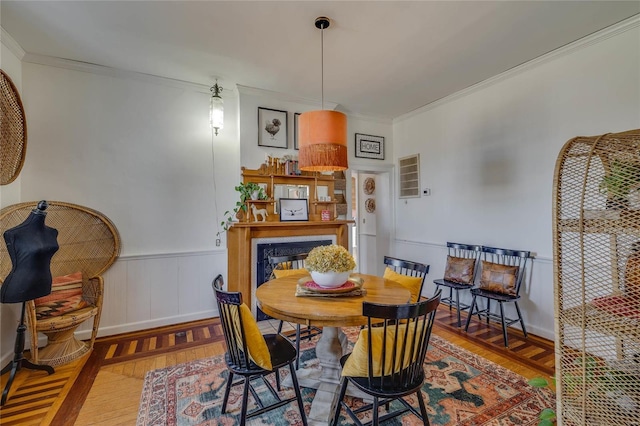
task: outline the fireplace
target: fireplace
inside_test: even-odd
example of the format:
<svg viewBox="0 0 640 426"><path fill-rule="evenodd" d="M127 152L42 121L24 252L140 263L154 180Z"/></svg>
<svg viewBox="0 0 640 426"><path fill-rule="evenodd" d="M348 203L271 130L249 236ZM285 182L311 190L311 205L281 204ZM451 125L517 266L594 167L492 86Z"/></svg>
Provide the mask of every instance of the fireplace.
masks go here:
<svg viewBox="0 0 640 426"><path fill-rule="evenodd" d="M258 283L258 245L267 245L278 249L285 246L299 245L305 242L311 242L310 245L303 245L299 252L304 252L317 245L332 243L348 248L349 227L354 221L337 220L333 221L283 222L249 222L235 223L228 231L227 236L228 258L228 291L238 291L242 293L244 301L256 315L256 304L254 296ZM263 268L261 275L261 283L265 281L270 273ZM264 260L269 255L267 247L267 254L263 253L260 258ZM279 252L285 254L294 253L293 251Z"/></svg>
<svg viewBox="0 0 640 426"><path fill-rule="evenodd" d="M270 279L272 271L272 267L269 262L269 257L274 256L282 256L303 253L307 253L316 246L333 244L336 240L329 234L326 239L317 240L315 236L313 240L304 239L292 241L278 242L257 242L255 251L256 255L255 270L255 289ZM260 320L271 318L257 308L257 319ZM282 240L282 238L272 238L266 240ZM256 239L260 241L265 239Z"/></svg>

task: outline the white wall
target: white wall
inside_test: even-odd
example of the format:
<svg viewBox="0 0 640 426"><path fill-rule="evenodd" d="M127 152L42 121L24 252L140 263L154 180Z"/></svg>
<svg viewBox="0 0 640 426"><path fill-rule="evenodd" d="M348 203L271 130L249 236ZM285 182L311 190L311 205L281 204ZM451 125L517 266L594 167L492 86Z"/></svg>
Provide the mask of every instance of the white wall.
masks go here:
<svg viewBox="0 0 640 426"><path fill-rule="evenodd" d="M529 330L545 337L553 337L552 199L554 167L557 155L564 143L573 136L623 131L640 127L640 30L636 26L610 38L602 37L592 44L586 43L579 47L508 73L492 81L396 120L394 124L394 159L420 152L422 188L430 187L433 195L405 201L396 199L396 249L399 256L420 252L426 262L432 265L427 282L442 277L446 254L446 240L534 251L538 256L521 305ZM424 292L430 295L432 286Z"/></svg>
<svg viewBox="0 0 640 426"><path fill-rule="evenodd" d="M16 331L20 317L20 304L0 304L0 363L3 367L12 357ZM0 55L0 67L11 79L19 93L22 93L22 66L19 56L20 52L15 53L16 47L15 42L6 35L3 30L2 35ZM21 178L20 174L11 184L0 186L0 208L16 203L20 201L19 195ZM30 141L27 137L27 146ZM27 118L27 127L29 126L29 122Z"/></svg>

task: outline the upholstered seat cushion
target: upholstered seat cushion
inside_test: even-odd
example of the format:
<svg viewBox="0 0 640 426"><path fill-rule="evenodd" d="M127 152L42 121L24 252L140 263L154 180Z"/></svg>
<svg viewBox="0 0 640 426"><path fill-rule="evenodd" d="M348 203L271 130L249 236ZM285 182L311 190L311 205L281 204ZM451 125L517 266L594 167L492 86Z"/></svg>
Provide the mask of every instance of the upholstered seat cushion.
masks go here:
<svg viewBox="0 0 640 426"><path fill-rule="evenodd" d="M297 275L302 276L309 275L308 271L306 269L302 268L297 268L299 269L275 269L274 268L273 273L276 279L291 276Z"/></svg>
<svg viewBox="0 0 640 426"><path fill-rule="evenodd" d="M413 277L397 273L391 268L387 267L384 273L383 278L397 282L404 286L408 290L411 292L411 303L415 303L419 300L421 287L423 281L423 277Z"/></svg>
<svg viewBox="0 0 640 426"><path fill-rule="evenodd" d="M377 327L365 328L361 330L357 340L349 357L345 363L342 372L342 376L357 377L368 377L368 341L370 335L372 340L373 368L374 376L382 376L382 369L381 356L385 329L382 325ZM406 366L410 360L410 352L408 347L404 354L404 360L400 366L402 348L406 341L412 342L416 325L415 321L412 322L399 324L397 330L395 325L387 327L386 342L385 340L386 352L389 355L385 361L385 375L391 374L393 367L392 360L393 347L395 339L396 333L398 334L398 350L396 353L395 373L401 369L397 367ZM417 323L417 331L420 333L424 324L422 320ZM409 328L405 341L405 334L407 325ZM414 359L418 354L414 352Z"/></svg>
<svg viewBox="0 0 640 426"><path fill-rule="evenodd" d="M89 305L89 306L60 315L56 316L38 318L36 325L36 330L40 332L59 331L68 328L74 327L86 320L97 315L98 309L96 306Z"/></svg>
<svg viewBox="0 0 640 426"><path fill-rule="evenodd" d="M258 326L248 306L244 303L239 306L248 352L250 359L257 365L266 370L272 370L272 363L271 356L265 338L260 331ZM241 336L239 335L240 325L236 311L231 314L236 324L234 328L238 333L235 340L242 342Z"/></svg>
<svg viewBox="0 0 640 426"><path fill-rule="evenodd" d="M463 258L448 255L447 258L444 276L444 280L451 281L457 283L469 285L473 285L475 264L475 259Z"/></svg>
<svg viewBox="0 0 640 426"><path fill-rule="evenodd" d="M482 261L482 269L479 288L487 291L504 294L512 296L516 296L516 284L519 268L518 266L513 266L494 263L486 261Z"/></svg>
<svg viewBox="0 0 640 426"><path fill-rule="evenodd" d="M50 317L60 316L70 312L74 312L86 307L89 305L82 297L83 276L81 271L75 273L53 278L52 283L52 290L50 294L34 300L36 312L37 320Z"/></svg>

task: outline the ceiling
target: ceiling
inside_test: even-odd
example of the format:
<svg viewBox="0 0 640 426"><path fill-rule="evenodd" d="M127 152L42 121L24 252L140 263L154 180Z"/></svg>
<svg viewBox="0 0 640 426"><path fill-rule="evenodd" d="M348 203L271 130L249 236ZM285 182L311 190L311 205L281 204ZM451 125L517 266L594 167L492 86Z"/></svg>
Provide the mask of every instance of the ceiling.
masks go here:
<svg viewBox="0 0 640 426"><path fill-rule="evenodd" d="M218 77L222 86L243 85L319 101L321 96L321 32L313 26L316 16L329 16L333 21L324 38L324 97L344 111L373 117L394 118L491 77L636 14L640 13L640 2L634 1L309 1L3 1L0 6L0 24L29 55L46 55L209 85Z"/></svg>

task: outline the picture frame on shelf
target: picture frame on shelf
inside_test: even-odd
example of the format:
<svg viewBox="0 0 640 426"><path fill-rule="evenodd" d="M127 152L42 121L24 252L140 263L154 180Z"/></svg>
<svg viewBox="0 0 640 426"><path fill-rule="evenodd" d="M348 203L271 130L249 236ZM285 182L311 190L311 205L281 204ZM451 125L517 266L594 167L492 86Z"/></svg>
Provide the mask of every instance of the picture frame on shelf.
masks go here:
<svg viewBox="0 0 640 426"><path fill-rule="evenodd" d="M308 199L280 198L279 202L280 222L297 221L309 221L308 208Z"/></svg>
<svg viewBox="0 0 640 426"><path fill-rule="evenodd" d="M302 113L294 113L294 148L295 150L299 150L299 138L298 134L299 128L299 118L301 114Z"/></svg>
<svg viewBox="0 0 640 426"><path fill-rule="evenodd" d="M288 148L288 123L287 119L288 113L285 111L262 107L258 107L258 146L281 148L285 149Z"/></svg>
<svg viewBox="0 0 640 426"><path fill-rule="evenodd" d="M384 137L364 134L356 133L355 136L355 157L384 160Z"/></svg>

